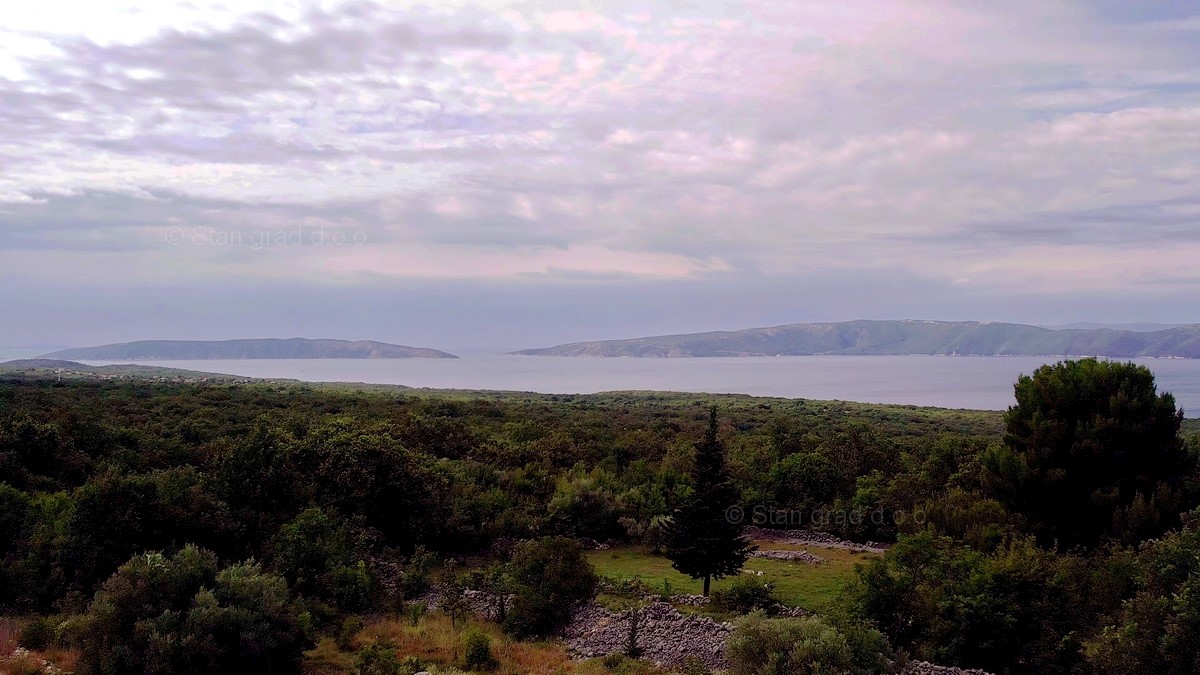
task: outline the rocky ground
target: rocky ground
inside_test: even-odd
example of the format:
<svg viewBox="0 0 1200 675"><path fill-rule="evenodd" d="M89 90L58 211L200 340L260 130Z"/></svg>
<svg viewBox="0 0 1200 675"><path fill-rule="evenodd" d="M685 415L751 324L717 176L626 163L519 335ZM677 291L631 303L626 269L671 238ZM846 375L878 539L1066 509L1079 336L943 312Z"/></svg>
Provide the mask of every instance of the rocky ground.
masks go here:
<svg viewBox="0 0 1200 675"><path fill-rule="evenodd" d="M481 591L468 589L463 592L465 600L465 608L468 613L487 620L498 621L501 607L500 596ZM427 592L418 598L418 602L424 604L428 610L439 609L442 601L442 592L435 589ZM511 595L505 600L505 604L511 603Z"/></svg>
<svg viewBox="0 0 1200 675"><path fill-rule="evenodd" d="M848 550L855 552L861 552L882 553L886 551L887 545L870 541L861 543L848 541L826 532L807 530L777 530L762 528L754 526L748 526L744 528L744 535L755 541L772 542L793 545L807 545L817 547Z"/></svg>
<svg viewBox="0 0 1200 675"><path fill-rule="evenodd" d="M733 630L732 624L716 621L711 618L682 613L669 603L656 602L637 610L638 630L637 642L642 657L659 665L672 666L681 664L687 656L694 655L712 669L723 669L728 667L725 655L725 642ZM633 610L616 613L593 603L579 609L565 634L568 647L575 656L590 658L625 652L629 644L630 622Z"/></svg>
<svg viewBox="0 0 1200 675"><path fill-rule="evenodd" d="M945 666L940 666L923 661L910 661L903 670L903 675L992 675L985 671L976 669L963 669L955 667Z"/></svg>
<svg viewBox="0 0 1200 675"><path fill-rule="evenodd" d="M820 564L826 561L822 558L805 550L780 550L760 549L752 552L751 557L765 558L806 563L811 565Z"/></svg>
<svg viewBox="0 0 1200 675"><path fill-rule="evenodd" d="M641 652L640 657L668 667L680 665L689 655L697 656L708 668L719 671L729 668L724 645L734 629L733 623L717 621L709 617L681 612L675 605L698 607L708 604L709 598L697 595L674 595L668 603L653 595L647 595L642 599L650 603L637 610L637 645ZM632 610L613 612L596 603L590 603L576 611L564 634L569 651L578 658L595 658L628 651ZM941 666L922 661L911 661L902 670L904 675L990 675L984 671ZM468 590L464 593L470 613L495 621L498 607L497 597L480 591ZM805 610L779 606L775 616L805 616ZM437 592L430 592L421 598L431 609L437 607L441 598Z"/></svg>

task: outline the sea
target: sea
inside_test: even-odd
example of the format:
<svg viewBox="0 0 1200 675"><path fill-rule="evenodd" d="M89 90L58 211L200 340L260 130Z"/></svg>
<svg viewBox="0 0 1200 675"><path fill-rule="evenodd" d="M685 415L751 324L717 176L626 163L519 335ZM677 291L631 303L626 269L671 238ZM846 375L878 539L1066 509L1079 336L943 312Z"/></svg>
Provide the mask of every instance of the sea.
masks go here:
<svg viewBox="0 0 1200 675"><path fill-rule="evenodd" d="M426 388L522 391L558 394L574 394L634 390L748 394L758 396L835 400L973 409L1003 410L1014 403L1013 385L1020 374L1031 374L1038 366L1062 360L1058 357L884 356L794 356L713 358L589 358L547 357L478 353L456 359L318 360L196 360L138 361L143 364L262 378L286 378L315 382L353 382L403 385ZM1188 417L1200 417L1200 359L1131 359L1152 369L1160 391L1171 392ZM94 365L114 362L88 361Z"/></svg>

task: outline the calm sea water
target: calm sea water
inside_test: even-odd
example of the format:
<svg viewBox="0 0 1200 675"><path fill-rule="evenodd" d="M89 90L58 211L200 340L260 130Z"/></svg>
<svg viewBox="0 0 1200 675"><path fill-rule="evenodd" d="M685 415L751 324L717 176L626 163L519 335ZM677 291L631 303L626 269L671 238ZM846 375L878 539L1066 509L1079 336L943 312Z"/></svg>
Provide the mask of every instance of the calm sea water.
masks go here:
<svg viewBox="0 0 1200 675"><path fill-rule="evenodd" d="M1057 359L1034 357L838 356L651 359L536 357L500 355L487 355L448 359L339 360L201 360L140 362L145 364L265 378L288 378L317 382L357 382L407 385L417 387L530 391L545 393L590 393L618 390L646 390L743 394L980 409L1003 409L1013 403L1013 384L1018 376ZM1200 416L1200 359L1135 359L1155 372L1160 391L1172 391L1189 417Z"/></svg>

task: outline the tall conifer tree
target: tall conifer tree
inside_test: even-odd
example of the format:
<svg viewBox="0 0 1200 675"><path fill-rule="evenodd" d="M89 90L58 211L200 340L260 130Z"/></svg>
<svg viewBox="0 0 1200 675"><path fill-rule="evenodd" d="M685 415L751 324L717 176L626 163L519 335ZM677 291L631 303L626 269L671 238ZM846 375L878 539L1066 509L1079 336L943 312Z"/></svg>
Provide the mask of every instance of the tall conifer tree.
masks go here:
<svg viewBox="0 0 1200 675"><path fill-rule="evenodd" d="M672 561L675 569L695 579L704 579L703 594L708 596L711 580L738 574L753 548L742 534L742 512L738 508L738 494L729 479L725 461L725 449L718 436L716 407L711 410L708 429L704 437L696 446L696 455L691 477L692 493L675 512L667 537L667 555Z"/></svg>

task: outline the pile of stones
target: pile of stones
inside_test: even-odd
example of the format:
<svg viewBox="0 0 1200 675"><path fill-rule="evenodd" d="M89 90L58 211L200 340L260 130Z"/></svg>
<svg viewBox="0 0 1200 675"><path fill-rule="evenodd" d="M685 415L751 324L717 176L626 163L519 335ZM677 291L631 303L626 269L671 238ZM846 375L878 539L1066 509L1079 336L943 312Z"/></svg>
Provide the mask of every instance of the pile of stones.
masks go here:
<svg viewBox="0 0 1200 675"><path fill-rule="evenodd" d="M465 606L468 613L484 619L494 621L499 620L500 609L502 605L500 601L500 596L478 590L468 589L463 591L463 596L465 600ZM419 597L417 601L423 604L430 610L440 609L444 595L441 590L433 589ZM504 600L504 606L510 606L514 596L510 595Z"/></svg>
<svg viewBox="0 0 1200 675"><path fill-rule="evenodd" d="M791 544L804 544L827 548L843 549L856 552L884 553L888 545L871 541L859 543L841 539L830 533L811 530L776 530L747 525L744 529L743 534L752 540L769 541Z"/></svg>
<svg viewBox="0 0 1200 675"><path fill-rule="evenodd" d="M733 631L732 624L719 622L707 617L683 613L670 604L657 601L637 610L637 645L641 657L662 666L678 666L689 656L694 656L711 669L722 670L729 666L725 656L725 642ZM576 612L564 635L571 654L581 658L592 658L626 652L629 646L630 622L633 610L616 613L591 602Z"/></svg>
<svg viewBox="0 0 1200 675"><path fill-rule="evenodd" d="M812 565L820 564L826 561L822 558L805 550L756 550L751 553L752 557L764 558L789 561L801 562Z"/></svg>
<svg viewBox="0 0 1200 675"><path fill-rule="evenodd" d="M701 595L681 594L665 597L660 594L647 593L641 596L641 599L646 602L666 602L676 606L681 605L693 607L703 607L709 604L711 598Z"/></svg>
<svg viewBox="0 0 1200 675"><path fill-rule="evenodd" d="M910 661L902 671L904 675L991 675L985 671L976 669L964 669L948 666L941 666L923 661Z"/></svg>

